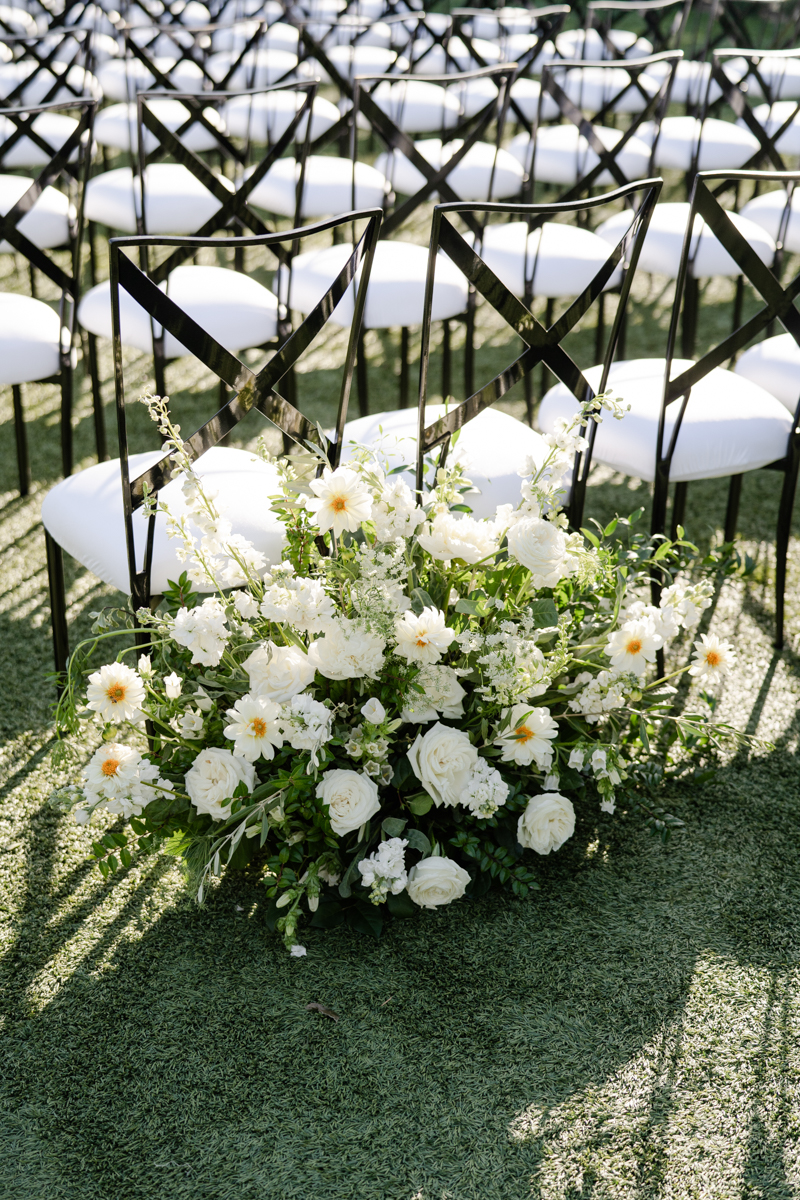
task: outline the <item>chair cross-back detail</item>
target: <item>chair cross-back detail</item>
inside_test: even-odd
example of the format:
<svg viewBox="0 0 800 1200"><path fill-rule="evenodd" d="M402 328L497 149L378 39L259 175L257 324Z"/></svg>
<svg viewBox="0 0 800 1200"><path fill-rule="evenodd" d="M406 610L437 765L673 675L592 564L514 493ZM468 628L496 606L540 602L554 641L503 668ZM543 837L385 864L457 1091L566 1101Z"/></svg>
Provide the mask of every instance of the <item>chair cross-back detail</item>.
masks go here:
<svg viewBox="0 0 800 1200"><path fill-rule="evenodd" d="M787 48L796 44L798 12L796 0L714 0L709 9L708 23L707 50L711 51L727 39L735 45L749 46L754 43L754 32L762 37L764 50Z"/></svg>
<svg viewBox="0 0 800 1200"><path fill-rule="evenodd" d="M449 204L435 206L430 244L420 364L417 463L417 489L422 489L425 454L441 445L440 466L444 463L453 434L503 396L542 362L565 384L580 402L591 399L604 390L617 345L623 317L644 236L663 184L659 178L631 184L607 194L579 202L563 202L545 205L492 204ZM629 199L637 192L644 194L629 227L589 284L556 322L547 328L505 285L451 223L450 217L467 213L505 216L516 215L532 223L552 217ZM474 287L525 343L525 349L509 366L430 426L426 426L427 377L430 348L430 315L437 257L441 249L456 265ZM621 263L624 269L618 308L609 333L601 381L596 392L561 342L596 301ZM589 450L576 457L568 512L573 526L580 521L596 425L592 421L588 432Z"/></svg>
<svg viewBox="0 0 800 1200"><path fill-rule="evenodd" d="M141 536L138 546L133 517L145 503L146 489L155 496L171 481L171 456L161 456L132 478L126 423L124 375L120 323L120 291L124 291L162 325L236 394L186 440L183 447L193 463L215 447L255 407L275 426L295 441L310 440L322 446L333 466L338 465L355 361L357 335L362 320L369 275L382 217L379 209L347 214L329 221L284 233L236 240L249 247L274 247L282 241L303 241L340 225L366 220L366 227L344 266L340 269L311 313L260 370L254 371L212 337L149 279L125 252L191 243L196 250L211 245L211 239L142 237L113 238L109 242L119 462L129 588L134 611L151 603L153 592L151 584L157 513L147 515L143 554ZM354 289L354 316L343 369L335 431L330 440L277 390L302 354L317 337L348 289ZM64 504L43 507L47 547L56 671L63 670L69 653L63 578L63 549L51 528Z"/></svg>
<svg viewBox="0 0 800 1200"><path fill-rule="evenodd" d="M743 166L745 170L770 164L774 170L786 172L788 168L777 144L797 120L800 109L800 102L795 88L790 89L791 99L785 100L778 116L773 115L773 106L781 100L783 74L780 69L781 64L796 66L800 75L800 50L762 51L736 49L713 51L711 71L706 99L706 110L710 107L709 94L712 80L718 85L726 102L739 120L758 140L759 148ZM747 100L748 90L754 86L764 99L765 119L759 120ZM746 65L746 73L735 81L726 74L724 65L725 59L743 61ZM766 63L772 68L769 72L765 69Z"/></svg>
<svg viewBox="0 0 800 1200"><path fill-rule="evenodd" d="M61 383L61 410L60 423L62 470L65 476L71 474L73 458L72 401L72 347L77 306L80 299L84 193L91 161L92 133L97 101L85 98L75 102L41 105L26 109L16 108L0 109L0 126L11 131L0 145L0 164L24 139L38 148L47 159L34 180L21 192L6 213L0 216L0 241L8 244L25 258L30 265L32 285L36 268L59 289L59 368L56 374L47 376L46 381ZM20 225L33 210L45 191L60 180L66 182L68 191L73 193L74 210L70 209L68 196L64 198L64 242L51 248L42 248L21 230ZM20 386L14 384L14 406L17 458L21 493L26 494L29 487L30 472ZM71 132L56 148L35 127L40 115L65 111L78 115ZM107 456L102 411L95 406L94 416L98 458ZM69 245L69 267L55 257L62 245ZM4 176L9 182L18 177Z"/></svg>
<svg viewBox="0 0 800 1200"><path fill-rule="evenodd" d="M611 36L613 17L606 15L639 17L642 23L640 34L651 42L654 53L680 48L684 31L692 5L691 0L634 0L592 0L587 6L586 28L597 30L610 59L624 59L626 53L616 45Z"/></svg>
<svg viewBox="0 0 800 1200"><path fill-rule="evenodd" d="M20 36L2 37L3 44L11 50L13 58L11 63L0 66L0 78L3 69L24 68L19 73L19 79L2 97L3 106L41 104L59 101L63 103L72 98L79 100L91 95L96 85L92 73L91 30L56 28L53 32L37 37ZM74 45L68 58L61 57L70 43Z"/></svg>

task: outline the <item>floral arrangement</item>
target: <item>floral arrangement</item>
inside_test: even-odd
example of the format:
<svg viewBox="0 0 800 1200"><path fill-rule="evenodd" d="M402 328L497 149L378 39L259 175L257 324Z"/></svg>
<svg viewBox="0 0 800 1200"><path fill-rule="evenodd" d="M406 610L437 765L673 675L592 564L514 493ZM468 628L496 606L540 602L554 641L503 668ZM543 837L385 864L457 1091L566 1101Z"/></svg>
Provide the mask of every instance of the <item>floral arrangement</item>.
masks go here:
<svg viewBox="0 0 800 1200"><path fill-rule="evenodd" d="M527 465L517 506L502 506L492 520L475 520L469 507L470 482L456 452L445 469L427 463L427 489L417 496L378 451L356 448L349 464L334 470L314 444L275 462L282 489L272 502L285 527L284 560L270 565L224 521L210 489L194 471L164 399L145 397L183 481L184 513L165 515L186 569L156 612L98 614L92 639L74 652L58 712L59 728L84 740L86 721L96 725L101 739L78 784L57 793L79 822L119 819L92 844L104 876L131 862L131 849L161 847L182 860L199 901L222 869L249 866L262 872L271 923L294 955L305 954L297 931L302 918L325 928L343 921L377 934L387 914L398 917L481 893L495 882L521 896L537 886L536 858L558 851L576 830L576 806L612 817L621 802L640 811L665 836L676 822L651 797L668 761L698 746L712 747L729 731L706 716L680 714L674 703L676 678L688 671L710 692L734 664L733 647L708 633L694 639L689 660L658 679L662 652L696 627L714 592L711 576L733 560L712 554L702 561L688 542L651 541L633 529L637 515L594 532L570 533L560 508L561 488L590 417L619 416L619 407L606 396L584 406L578 419L549 439L545 462ZM111 638L123 640L116 659L95 669L92 660ZM649 602L653 577L663 585L658 606Z"/></svg>

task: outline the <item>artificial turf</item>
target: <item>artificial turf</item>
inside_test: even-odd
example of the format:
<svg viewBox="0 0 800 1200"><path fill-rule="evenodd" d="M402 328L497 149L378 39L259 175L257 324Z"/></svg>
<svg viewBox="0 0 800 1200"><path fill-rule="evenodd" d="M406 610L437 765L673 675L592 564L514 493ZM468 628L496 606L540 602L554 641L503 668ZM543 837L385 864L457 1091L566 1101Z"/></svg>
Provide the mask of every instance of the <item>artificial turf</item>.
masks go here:
<svg viewBox="0 0 800 1200"><path fill-rule="evenodd" d="M774 526L780 479L765 472L746 478L740 525L743 545L757 560L754 575L724 585L710 625L736 642L741 665L724 692L718 715L775 744L732 753L711 782L669 786L663 802L686 824L665 846L631 817L579 810L576 834L557 855L536 861L541 889L525 902L495 894L393 924L378 943L348 931L303 931L308 957L291 959L263 922L263 889L248 876L226 878L200 910L187 897L172 858L144 858L106 884L88 862L89 836L47 804L48 793L70 773L53 765L49 633L40 499L58 475L57 404L53 387L26 388L35 483L27 501L15 494L10 396L3 397L0 449L3 477L0 505L0 916L2 923L0 1198L7 1200L552 1200L703 1197L787 1200L800 1194L800 1076L798 974L800 970L800 770L798 766L798 544L792 541L787 645L781 654L771 649ZM642 281L631 327L629 355L659 352L670 295L655 281ZM329 420L342 338L330 338L299 380L299 396L315 416ZM647 501L646 485L597 470L586 516L626 512ZM722 482L691 488L687 532L705 542L719 531L725 500ZM214 409L207 379L178 364L169 371L185 429ZM112 593L74 566L68 577L72 627L82 629ZM372 336L373 408L395 405L391 339ZM509 345L498 327L484 326L481 366L509 359ZM76 434L81 462L91 463L90 416L82 381ZM708 310L725 323L723 295L711 294ZM131 358L131 373L145 383L148 363ZM337 1021L306 1006L315 1001L337 1014Z"/></svg>

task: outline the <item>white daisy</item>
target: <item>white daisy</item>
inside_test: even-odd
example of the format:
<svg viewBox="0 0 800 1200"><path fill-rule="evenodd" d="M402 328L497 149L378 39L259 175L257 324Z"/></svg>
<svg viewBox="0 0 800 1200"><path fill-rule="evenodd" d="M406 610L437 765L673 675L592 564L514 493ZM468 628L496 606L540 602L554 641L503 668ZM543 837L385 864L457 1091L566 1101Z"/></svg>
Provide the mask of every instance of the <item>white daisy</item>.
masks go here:
<svg viewBox="0 0 800 1200"><path fill-rule="evenodd" d="M283 737L280 723L281 709L279 705L266 697L247 695L236 702L233 709L227 710L227 715L231 722L223 730L226 737L234 740L234 754L252 763L260 756L269 761L274 757L275 747L283 746Z"/></svg>
<svg viewBox="0 0 800 1200"><path fill-rule="evenodd" d="M133 669L122 663L105 664L101 669L90 676L87 692L88 707L99 714L103 721L119 724L126 721L138 721L141 717L140 707L144 700L145 693L141 679Z"/></svg>
<svg viewBox="0 0 800 1200"><path fill-rule="evenodd" d="M530 766L534 761L540 769L547 770L551 766L553 755L552 740L557 736L558 728L548 709L544 707L533 707L524 703L517 703L510 711L508 725L501 735L494 740L496 744L503 747L502 762L513 762L519 766Z"/></svg>
<svg viewBox="0 0 800 1200"><path fill-rule="evenodd" d="M409 611L396 622L395 629L397 639L396 654L411 662L429 665L436 663L451 644L456 636L455 631L446 627L444 613L433 607L425 607L419 615Z"/></svg>
<svg viewBox="0 0 800 1200"><path fill-rule="evenodd" d="M346 468L340 468L333 472L327 467L321 478L310 481L310 486L316 498L306 501L306 509L312 514L321 533L331 529L338 538L344 530L355 532L363 522L372 516L372 496L356 473Z"/></svg>
<svg viewBox="0 0 800 1200"><path fill-rule="evenodd" d="M703 634L700 639L694 643L695 649L692 663L689 669L690 675L697 677L706 682L713 683L729 674L732 667L737 660L731 644L714 635Z"/></svg>
<svg viewBox="0 0 800 1200"><path fill-rule="evenodd" d="M648 620L631 620L625 622L620 629L610 635L605 652L610 658L613 670L618 673L634 673L641 678L645 674L648 664L654 662L656 653L663 645L663 639L655 630L653 623Z"/></svg>

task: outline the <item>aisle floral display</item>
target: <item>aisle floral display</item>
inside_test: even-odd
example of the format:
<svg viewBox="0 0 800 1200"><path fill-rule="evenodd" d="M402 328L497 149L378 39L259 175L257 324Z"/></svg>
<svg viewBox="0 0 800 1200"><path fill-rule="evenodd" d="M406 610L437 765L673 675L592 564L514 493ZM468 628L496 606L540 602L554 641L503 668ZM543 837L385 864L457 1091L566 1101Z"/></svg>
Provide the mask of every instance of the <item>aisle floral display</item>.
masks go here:
<svg viewBox="0 0 800 1200"><path fill-rule="evenodd" d="M198 900L226 867L258 869L267 888L269 918L293 954L301 956L300 922L326 927L342 922L378 934L386 916L407 916L485 891L494 882L523 895L537 886L536 860L559 850L575 832L577 808L596 822L635 808L665 834L671 822L651 797L675 749L712 745L727 732L705 716L674 712L674 679L688 670L710 693L735 662L731 646L712 636L691 634L711 600L720 555L700 560L687 543L651 542L623 520L593 534L568 533L559 501L589 414L619 416L615 403L602 397L549 442L548 458L521 478L519 505L499 507L493 520L475 520L469 509L470 484L456 452L445 469L428 466L429 489L415 496L399 470L386 472L380 452L359 448L348 464L333 471L313 445L277 462L283 492L272 501L285 526L284 561L271 565L229 528L189 461L164 399L145 398L183 481L188 516L165 515L170 534L181 541L185 573L155 613L142 611L134 638L131 614L98 614L94 638L74 653L58 714L61 731L84 743L86 722L94 723L101 740L80 781L57 795L81 823L119 818L127 827L98 834L92 848L104 876L132 862L132 850L159 847L182 859ZM666 679L656 680L656 657L678 639L688 650ZM92 665L114 639L124 646L114 662ZM658 607L649 602L653 571L664 584Z"/></svg>

